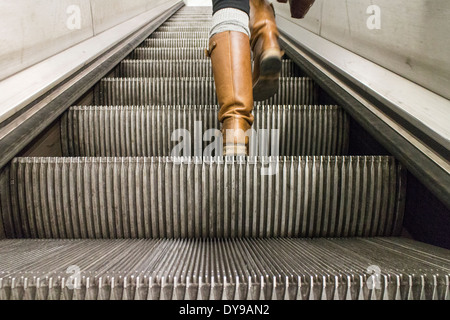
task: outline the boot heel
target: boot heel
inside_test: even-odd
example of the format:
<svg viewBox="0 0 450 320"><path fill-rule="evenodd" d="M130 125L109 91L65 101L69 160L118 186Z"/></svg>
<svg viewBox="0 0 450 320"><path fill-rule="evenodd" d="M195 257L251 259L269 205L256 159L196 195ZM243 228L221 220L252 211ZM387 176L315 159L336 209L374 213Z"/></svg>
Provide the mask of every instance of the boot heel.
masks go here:
<svg viewBox="0 0 450 320"><path fill-rule="evenodd" d="M281 72L282 64L281 58L281 54L280 50L273 48L275 49L268 49L263 52L261 56L260 71L260 75L263 76L276 76Z"/></svg>
<svg viewBox="0 0 450 320"><path fill-rule="evenodd" d="M255 101L263 101L268 99L278 92L279 82L279 78L281 70L282 65L281 60L281 54L280 50L276 49L266 49L261 56L259 68L259 76L254 83L253 88L253 95Z"/></svg>

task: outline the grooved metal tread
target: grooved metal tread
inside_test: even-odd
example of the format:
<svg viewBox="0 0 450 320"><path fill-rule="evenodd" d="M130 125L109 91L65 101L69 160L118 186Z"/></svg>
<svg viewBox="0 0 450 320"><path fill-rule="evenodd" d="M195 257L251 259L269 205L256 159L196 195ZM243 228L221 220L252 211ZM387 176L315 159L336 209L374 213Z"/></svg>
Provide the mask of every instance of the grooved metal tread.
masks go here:
<svg viewBox="0 0 450 320"><path fill-rule="evenodd" d="M199 22L205 22L212 21L212 12L209 14L191 14L177 15L173 15L173 16L166 20L166 22L178 21Z"/></svg>
<svg viewBox="0 0 450 320"><path fill-rule="evenodd" d="M196 31L184 32L173 32L167 31L163 32L155 31L150 35L149 39L195 39L208 40L209 38L209 32L200 32Z"/></svg>
<svg viewBox="0 0 450 320"><path fill-rule="evenodd" d="M74 241L53 240L49 241L6 240L0 241L0 300L179 300L230 300L408 300L413 299L450 300L450 251L436 248L408 240L395 238L368 238L362 239L259 239L161 240L144 240Z"/></svg>
<svg viewBox="0 0 450 320"><path fill-rule="evenodd" d="M174 26L175 27L167 26L160 26L157 30L157 32L204 32L209 33L210 29L209 27L195 26L182 26L178 27Z"/></svg>
<svg viewBox="0 0 450 320"><path fill-rule="evenodd" d="M171 16L173 17L166 20L164 21L166 22L187 22L192 24L193 25L204 23L208 23L212 22L212 13L208 15L207 14L197 15L191 15Z"/></svg>
<svg viewBox="0 0 450 320"><path fill-rule="evenodd" d="M104 78L96 85L94 95L94 103L97 105L217 105L217 100L214 79L209 77L202 78ZM278 93L264 102L255 102L255 105L261 104L270 105L314 105L318 103L318 88L315 82L309 78L293 77L295 78L280 78Z"/></svg>
<svg viewBox="0 0 450 320"><path fill-rule="evenodd" d="M208 45L208 39L146 39L139 47L162 48L172 47L177 48L201 48L206 49Z"/></svg>
<svg viewBox="0 0 450 320"><path fill-rule="evenodd" d="M169 21L179 19L183 19L188 18L192 20L199 19L204 19L211 20L212 16L212 11L209 13L198 13L194 12L186 14L181 14L177 13L173 15L167 20L165 21Z"/></svg>
<svg viewBox="0 0 450 320"><path fill-rule="evenodd" d="M118 77L195 77L212 77L213 74L210 60L192 60L168 60L163 61L159 60L125 60L121 62L115 70L115 76ZM292 60L283 60L282 62L281 77L298 77L303 75L299 68L294 64Z"/></svg>
<svg viewBox="0 0 450 320"><path fill-rule="evenodd" d="M1 205L0 236L4 231L7 238L154 238L241 237L305 237L398 236L402 226L405 188L405 171L392 157L325 157L253 158L15 158L9 168L0 175L0 201Z"/></svg>
<svg viewBox="0 0 450 320"><path fill-rule="evenodd" d="M209 129L221 129L218 119L219 106L76 106L70 108L63 116L61 123L62 148L64 156L170 156L172 151L180 143L181 137L173 136L177 129L187 130L187 137L184 131L182 137L191 139L188 143L192 156L196 140L202 143L202 151L213 142L217 142L219 152L221 141L215 139L221 138L221 133ZM305 155L343 155L347 153L349 141L349 118L342 108L335 106L256 106L253 111L254 117L253 129L256 139L250 139L250 155L263 155L260 148L263 138L260 129L269 130L278 129L279 148L272 153L269 136L266 140L266 155L296 156Z"/></svg>
<svg viewBox="0 0 450 320"><path fill-rule="evenodd" d="M195 23L183 21L166 21L168 22L164 22L161 26L167 27L189 27L193 26L200 27L211 27L211 22L204 22L206 21Z"/></svg>
<svg viewBox="0 0 450 320"><path fill-rule="evenodd" d="M133 52L132 51L127 59L152 60L186 60L190 59L197 60L204 60L209 59L205 53L204 48L136 48Z"/></svg>

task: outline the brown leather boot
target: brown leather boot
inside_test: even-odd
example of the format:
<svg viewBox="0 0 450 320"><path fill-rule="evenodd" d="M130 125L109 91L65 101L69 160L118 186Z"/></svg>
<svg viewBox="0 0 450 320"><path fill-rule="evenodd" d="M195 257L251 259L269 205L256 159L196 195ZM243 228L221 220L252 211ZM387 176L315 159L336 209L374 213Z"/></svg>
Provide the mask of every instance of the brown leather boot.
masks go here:
<svg viewBox="0 0 450 320"><path fill-rule="evenodd" d="M248 146L249 138L246 134L251 127L254 119L251 113L253 107L251 60L250 43L249 38L246 34L235 31L225 31L212 36L209 42L209 49L207 53L211 60L217 95L220 108L219 115L219 121L223 124L222 128L224 149L224 156L244 156L248 154Z"/></svg>
<svg viewBox="0 0 450 320"><path fill-rule="evenodd" d="M256 101L266 100L275 94L278 90L279 79L281 68L281 58L283 54L280 49L278 41L279 33L276 24L273 6L265 0L250 0L250 19L251 45L253 52L254 63L253 70L253 94Z"/></svg>

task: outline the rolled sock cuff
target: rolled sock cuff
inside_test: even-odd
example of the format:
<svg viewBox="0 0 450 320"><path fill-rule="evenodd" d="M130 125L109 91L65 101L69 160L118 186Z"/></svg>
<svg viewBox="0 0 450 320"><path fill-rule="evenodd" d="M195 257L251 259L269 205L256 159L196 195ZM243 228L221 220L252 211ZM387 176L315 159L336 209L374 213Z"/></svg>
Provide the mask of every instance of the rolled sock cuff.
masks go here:
<svg viewBox="0 0 450 320"><path fill-rule="evenodd" d="M209 36L211 37L218 33L229 31L237 31L246 34L250 37L249 22L249 16L243 11L239 9L229 8L218 10L213 16L212 19L212 25Z"/></svg>

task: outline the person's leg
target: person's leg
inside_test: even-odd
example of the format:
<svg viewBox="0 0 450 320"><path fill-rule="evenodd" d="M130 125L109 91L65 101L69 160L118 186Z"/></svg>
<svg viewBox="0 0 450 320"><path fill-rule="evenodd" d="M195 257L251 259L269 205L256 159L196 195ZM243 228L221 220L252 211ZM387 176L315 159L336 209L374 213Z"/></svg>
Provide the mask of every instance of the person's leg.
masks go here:
<svg viewBox="0 0 450 320"><path fill-rule="evenodd" d="M253 121L252 111L253 105L251 62L251 54L248 24L249 20L248 13L249 7L248 0L214 0L212 26L210 33L208 54L211 59L218 100L220 108L219 120L222 124L222 130L224 141L224 156L241 155L246 155L248 151L248 138L245 133L251 128Z"/></svg>
<svg viewBox="0 0 450 320"><path fill-rule="evenodd" d="M253 70L253 89L254 99L258 101L266 100L275 94L278 90L281 67L281 59L283 54L279 46L278 39L279 35L275 20L275 13L272 4L265 0L250 0L250 19L251 45L253 52L254 63Z"/></svg>

